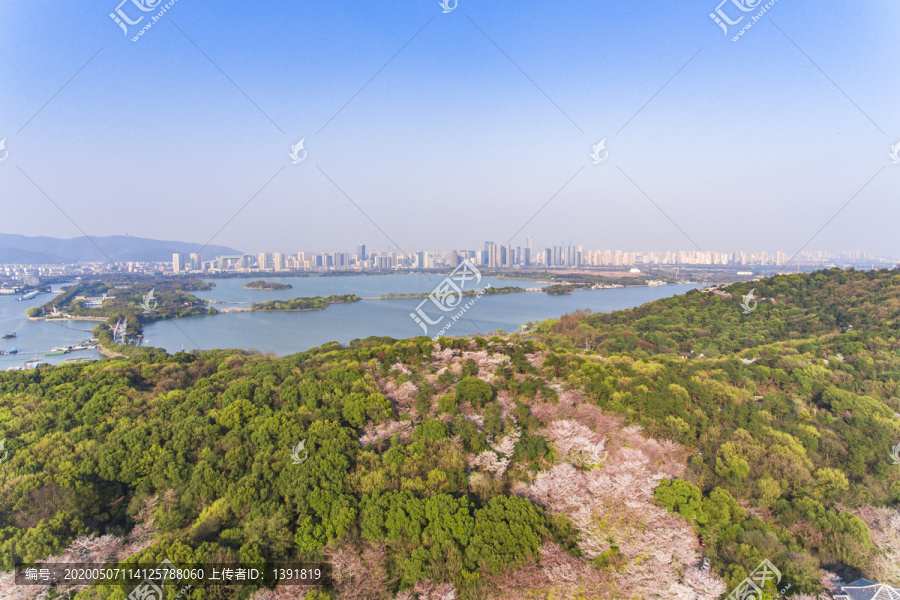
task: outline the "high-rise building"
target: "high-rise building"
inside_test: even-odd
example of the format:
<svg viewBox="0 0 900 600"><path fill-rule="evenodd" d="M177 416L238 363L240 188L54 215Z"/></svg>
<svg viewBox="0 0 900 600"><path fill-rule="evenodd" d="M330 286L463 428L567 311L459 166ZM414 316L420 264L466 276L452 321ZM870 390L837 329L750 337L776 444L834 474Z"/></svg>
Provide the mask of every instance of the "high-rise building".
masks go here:
<svg viewBox="0 0 900 600"><path fill-rule="evenodd" d="M493 242L487 241L489 242L485 242L485 265L494 268L499 265L499 247Z"/></svg>
<svg viewBox="0 0 900 600"><path fill-rule="evenodd" d="M357 249L357 263L361 263L367 259L366 248L366 244L358 244Z"/></svg>
<svg viewBox="0 0 900 600"><path fill-rule="evenodd" d="M181 253L174 253L172 262L173 268L173 273L180 273L185 270L184 257Z"/></svg>
<svg viewBox="0 0 900 600"><path fill-rule="evenodd" d="M201 254L197 253L191 253L190 256L190 269L193 271L203 271L203 262Z"/></svg>
<svg viewBox="0 0 900 600"><path fill-rule="evenodd" d="M274 271L279 272L287 270L285 259L285 255L279 252L273 253L273 267Z"/></svg>
<svg viewBox="0 0 900 600"><path fill-rule="evenodd" d="M349 253L343 252L335 252L330 255L331 259L331 266L336 268L345 267L349 264Z"/></svg>
<svg viewBox="0 0 900 600"><path fill-rule="evenodd" d="M257 258L257 262L259 270L264 271L268 271L272 269L271 260L271 256L267 253L260 253Z"/></svg>

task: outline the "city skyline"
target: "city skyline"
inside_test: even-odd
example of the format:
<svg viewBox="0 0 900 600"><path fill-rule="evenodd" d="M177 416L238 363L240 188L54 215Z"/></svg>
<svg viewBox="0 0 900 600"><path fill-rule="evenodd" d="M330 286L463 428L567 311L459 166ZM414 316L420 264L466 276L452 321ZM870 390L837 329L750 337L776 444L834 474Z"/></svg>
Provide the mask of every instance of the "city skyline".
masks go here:
<svg viewBox="0 0 900 600"><path fill-rule="evenodd" d="M783 251L753 250L725 252L706 252L679 250L645 251L629 251L618 249L590 249L583 246L555 246L544 248L502 246L486 241L484 250L418 251L405 254L388 251L367 251L364 243L357 244L357 252L273 252L204 256L200 253L173 253L171 261L130 261L59 264L0 264L0 280L21 281L36 277L109 273L114 272L137 274L213 274L258 273L281 274L296 272L359 271L364 272L449 270L468 260L478 267L493 270L577 269L585 271L614 268L629 269L632 273L644 270L712 267L735 271L737 275L753 274L747 268L769 271L773 268L782 270L838 267L881 268L897 268L897 259L874 255L867 251L849 250L836 253L820 250L807 251L792 257ZM365 251L365 259L361 261L359 251Z"/></svg>
<svg viewBox="0 0 900 600"><path fill-rule="evenodd" d="M582 246L554 246L535 250L530 246L499 245L486 240L483 250L465 250L459 249L443 252L421 250L409 253L366 251L366 244L357 244L358 252L308 252L286 253L279 252L221 256L206 261L199 252L188 255L173 254L172 266L175 273L214 271L223 272L235 271L282 272L354 268L358 270L384 270L402 268L424 270L456 267L467 260L476 265L492 269L533 268L551 268L632 267L640 265L654 267L679 265L690 266L768 266L785 267L792 263L814 265L837 261L876 262L882 267L886 264L893 264L894 260L876 256L864 251L846 251L835 253L824 251L808 251L792 257L780 250L771 253L767 250L723 252L675 251L635 251L587 249Z"/></svg>

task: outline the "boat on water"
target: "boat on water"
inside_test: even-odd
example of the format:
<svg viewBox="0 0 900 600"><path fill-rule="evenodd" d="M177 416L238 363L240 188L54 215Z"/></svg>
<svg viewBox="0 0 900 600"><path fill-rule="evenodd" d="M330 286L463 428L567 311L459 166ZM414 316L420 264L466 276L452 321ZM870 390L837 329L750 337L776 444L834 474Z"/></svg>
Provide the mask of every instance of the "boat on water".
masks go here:
<svg viewBox="0 0 900 600"><path fill-rule="evenodd" d="M17 348L14 348L10 350L0 350L0 356L13 355L17 354L18 352Z"/></svg>
<svg viewBox="0 0 900 600"><path fill-rule="evenodd" d="M55 356L67 354L71 352L71 347L57 347L53 348L44 355L48 356Z"/></svg>
<svg viewBox="0 0 900 600"><path fill-rule="evenodd" d="M22 297L18 299L19 302L26 301L31 299L37 296L40 292L36 291L33 291L26 294Z"/></svg>
<svg viewBox="0 0 900 600"><path fill-rule="evenodd" d="M70 347L70 351L93 350L97 348L97 342L93 340L81 340L74 345Z"/></svg>
<svg viewBox="0 0 900 600"><path fill-rule="evenodd" d="M8 332L2 336L2 339L9 339L16 338L17 334L14 332Z"/></svg>

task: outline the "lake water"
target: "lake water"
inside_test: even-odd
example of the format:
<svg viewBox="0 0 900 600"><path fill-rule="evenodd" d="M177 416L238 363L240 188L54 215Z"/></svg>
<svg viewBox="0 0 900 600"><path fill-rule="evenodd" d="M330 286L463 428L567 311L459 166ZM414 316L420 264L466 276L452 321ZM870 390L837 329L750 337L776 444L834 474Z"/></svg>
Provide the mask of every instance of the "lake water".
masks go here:
<svg viewBox="0 0 900 600"><path fill-rule="evenodd" d="M323 310L300 312L242 312L157 322L145 328L146 344L172 351L195 348L241 348L286 355L335 341L345 344L352 340L375 336L402 338L423 335L423 331L409 316L423 300L364 300L354 303L333 305ZM697 287L690 285L671 285L656 287L635 287L600 290L580 290L564 296L550 296L541 292L528 292L504 295L482 296L445 335L488 334L499 330L514 331L527 322L555 318L575 310L589 308L596 313L635 307L654 300L684 293ZM215 290L195 294L209 301L236 303L230 306L245 307L254 302L309 296L352 293L366 299L389 293L429 293L444 277L435 275L404 274L388 275L282 278L276 280L293 285L291 290L271 291L246 290L241 286L254 278L215 280ZM528 288L543 287L547 283L484 277L480 285L490 283L492 287L515 286ZM440 326L430 326L428 336L435 336ZM432 318L438 317L438 311L425 309Z"/></svg>
<svg viewBox="0 0 900 600"><path fill-rule="evenodd" d="M86 351L76 351L63 355L46 357L45 353L54 347L75 345L78 341L90 338L92 329L98 323L85 321L69 322L49 321L28 322L25 312L28 308L41 306L50 300L59 290L59 286L53 286L54 294L41 294L30 300L19 302L20 296L0 296L0 335L15 332L18 337L11 339L0 339L0 349L5 350L18 349L18 355L0 356L0 371L16 366L22 366L27 359L40 358L42 363L57 364L74 359L95 359L101 357L96 350Z"/></svg>
<svg viewBox="0 0 900 600"><path fill-rule="evenodd" d="M145 345L164 348L170 353L185 349L241 348L272 352L279 356L291 354L334 341L345 344L354 339L375 336L402 338L423 335L423 331L409 316L422 300L364 300L354 303L333 305L323 310L299 312L240 312L157 322L145 327ZM481 297L445 335L489 334L498 330L514 331L527 322L554 318L586 307L597 313L635 307L654 300L683 293L696 287L691 285L670 285L657 287L635 287L601 290L581 290L565 296L550 296L540 291ZM270 278L293 286L291 290L270 291L246 290L241 285L261 277L214 280L215 289L195 295L216 304L216 308L247 307L253 302L332 294L355 294L366 299L389 293L429 293L444 277L439 275L401 274L394 275ZM18 302L16 297L0 296L0 334L16 331L18 338L0 341L0 350L16 347L21 351L16 357L0 356L0 370L22 365L24 361L57 346L69 346L89 336L94 322L28 322L24 312L27 308L44 304L52 296L43 294L29 301ZM492 287L515 286L530 288L545 286L542 282L484 277L480 285L490 283ZM56 364L74 358L98 358L97 351L80 351L61 356L44 357L42 362ZM439 326L431 326L429 336L436 335ZM436 319L438 311L425 308Z"/></svg>

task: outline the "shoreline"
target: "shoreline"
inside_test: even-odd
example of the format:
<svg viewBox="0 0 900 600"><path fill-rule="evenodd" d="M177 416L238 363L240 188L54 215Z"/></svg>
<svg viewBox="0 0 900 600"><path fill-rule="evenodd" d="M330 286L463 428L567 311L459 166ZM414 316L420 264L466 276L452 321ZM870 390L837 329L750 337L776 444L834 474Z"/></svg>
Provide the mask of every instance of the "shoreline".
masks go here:
<svg viewBox="0 0 900 600"><path fill-rule="evenodd" d="M106 323L107 318L101 317L75 316L71 316L69 317L31 317L37 320L42 320L51 322L60 321L90 321Z"/></svg>

